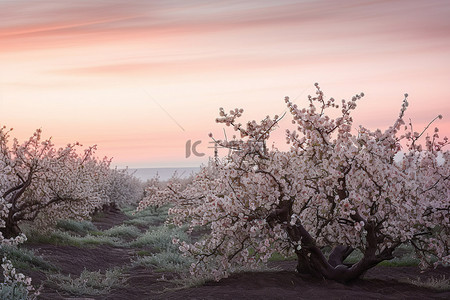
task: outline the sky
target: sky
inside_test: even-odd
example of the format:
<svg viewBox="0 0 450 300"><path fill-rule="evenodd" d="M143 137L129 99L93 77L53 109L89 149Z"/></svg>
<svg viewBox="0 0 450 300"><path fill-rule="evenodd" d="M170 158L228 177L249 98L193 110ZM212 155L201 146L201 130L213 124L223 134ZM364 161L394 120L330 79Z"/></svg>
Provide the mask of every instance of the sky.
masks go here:
<svg viewBox="0 0 450 300"><path fill-rule="evenodd" d="M355 112L355 127L361 124L371 129L384 129L393 124L399 112L404 93L408 93L410 104L407 114L418 131L440 113L444 118L435 123L440 129L441 136L450 136L450 1L392 0L384 1L346 0L300 0L208 1L186 0L153 1L79 0L75 1L53 0L0 0L0 125L15 128L11 135L23 141L38 128L58 146L77 141L86 146L98 144L97 156L113 157L113 165L120 167L166 167L197 166L214 153L207 133L211 132L218 138L224 138L223 127L214 122L220 107L227 109L244 108L243 120L261 120L267 115L280 115L287 110L283 98L288 95L300 106L307 106L307 94L314 94L314 83L318 81L327 98L348 99L361 91L366 95ZM274 133L273 141L282 150L284 146L283 127L290 122L287 117L280 122L280 129ZM192 152L192 145L197 142L196 151L206 155L199 157ZM220 156L227 152L219 148Z"/></svg>

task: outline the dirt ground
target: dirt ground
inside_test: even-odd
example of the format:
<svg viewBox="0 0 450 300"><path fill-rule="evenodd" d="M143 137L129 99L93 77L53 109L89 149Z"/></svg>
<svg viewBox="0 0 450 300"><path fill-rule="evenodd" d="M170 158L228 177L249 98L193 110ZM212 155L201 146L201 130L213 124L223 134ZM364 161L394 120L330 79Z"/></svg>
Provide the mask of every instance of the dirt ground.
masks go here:
<svg viewBox="0 0 450 300"><path fill-rule="evenodd" d="M295 266L295 261L271 262L271 267L276 267L277 271L245 273L235 274L218 282L210 282L198 287L182 289L175 289L176 285L169 281L177 274L156 272L150 268L136 267L127 271L125 285L112 291L107 295L79 297L64 294L45 284L46 275L41 272L25 272L33 277L33 284L45 282L39 299L196 299L348 299L450 299L450 291L440 292L400 282L408 277L413 279L445 276L450 278L450 268L440 268L422 273L415 267L386 267L378 266L369 271L364 278L350 284L342 284L330 281L301 276L294 272ZM131 250L102 245L94 248L80 248L69 246L40 245L36 244L28 246L60 269L62 273L79 275L84 268L91 271L105 270L115 266L127 266L132 258ZM124 215L116 211L105 213L101 219L93 222L98 228L106 229L124 222Z"/></svg>

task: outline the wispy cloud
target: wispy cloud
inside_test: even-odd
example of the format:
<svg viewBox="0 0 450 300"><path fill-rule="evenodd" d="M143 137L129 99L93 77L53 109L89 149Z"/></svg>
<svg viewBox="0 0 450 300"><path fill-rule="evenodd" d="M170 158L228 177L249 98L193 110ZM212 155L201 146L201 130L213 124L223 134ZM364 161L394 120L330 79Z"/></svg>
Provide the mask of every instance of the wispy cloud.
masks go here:
<svg viewBox="0 0 450 300"><path fill-rule="evenodd" d="M183 109L176 116L187 130L195 126L199 131L210 126L210 116L223 101L228 105L250 106L257 110L275 111L279 109L269 100L297 91L299 82L303 86L318 81L345 96L358 83L357 89L379 97L376 107L395 111L389 94L395 91L395 97L408 91L415 100L410 111L421 115L424 120L430 118L427 114L437 110L444 115L449 108L447 80L450 76L450 2L446 0L316 0L265 0L241 1L169 0L165 1L121 0L86 0L68 1L46 0L2 0L0 4L0 96L11 113L2 115L2 120L16 122L20 119L21 126L32 119L35 124L47 123L67 134L75 135L78 128L62 128L73 120L99 129L88 139L102 141L111 146L116 136L104 139L100 134L113 128L135 133L132 139L159 135L162 123L181 133L156 105L140 92L142 88L148 88L168 111ZM364 109L362 104L361 112L364 120L375 126L386 119ZM52 106L36 113L40 102ZM441 133L446 134L450 129L448 123ZM142 114L146 110L152 114L151 118ZM142 120L154 119L150 125ZM183 147L184 142L173 139ZM131 104L132 99L142 99ZM177 99L170 102L164 99Z"/></svg>
<svg viewBox="0 0 450 300"><path fill-rule="evenodd" d="M49 47L66 46L85 42L102 43L105 39L128 40L150 39L159 35L174 36L198 35L224 31L237 32L266 28L269 36L273 34L274 28L285 27L284 33L286 38L295 38L311 40L322 38L334 40L345 38L357 38L361 36L381 35L392 40L399 37L406 39L442 39L450 29L450 24L446 17L450 11L447 1L335 1L326 0L322 1L276 1L248 2L212 3L201 1L170 1L157 4L153 1L79 1L70 3L55 1L35 1L33 5L25 1L0 3L0 36L6 46L3 50L30 50L26 41L30 39L36 47L44 47L46 43Z"/></svg>

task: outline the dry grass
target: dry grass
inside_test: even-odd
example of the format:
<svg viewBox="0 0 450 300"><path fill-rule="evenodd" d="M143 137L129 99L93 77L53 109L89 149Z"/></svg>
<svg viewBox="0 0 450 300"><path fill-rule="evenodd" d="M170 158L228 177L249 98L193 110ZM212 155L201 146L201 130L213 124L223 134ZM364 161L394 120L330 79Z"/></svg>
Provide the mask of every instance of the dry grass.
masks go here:
<svg viewBox="0 0 450 300"><path fill-rule="evenodd" d="M422 287L438 291L450 291L450 278L447 278L444 274L443 276L437 277L432 277L425 280L420 279L419 277L416 279L406 279L404 282L420 287Z"/></svg>

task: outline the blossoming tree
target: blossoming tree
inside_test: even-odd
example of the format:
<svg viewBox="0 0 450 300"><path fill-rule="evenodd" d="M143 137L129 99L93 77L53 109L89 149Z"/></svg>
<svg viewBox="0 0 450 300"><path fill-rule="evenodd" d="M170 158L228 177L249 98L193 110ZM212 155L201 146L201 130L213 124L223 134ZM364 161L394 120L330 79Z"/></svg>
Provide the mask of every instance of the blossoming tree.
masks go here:
<svg viewBox="0 0 450 300"><path fill-rule="evenodd" d="M109 197L112 204L119 207L127 205L135 205L139 203L142 199L144 195L144 183L132 174L130 174L128 169L119 169L115 168L110 170L109 181L109 188L107 193Z"/></svg>
<svg viewBox="0 0 450 300"><path fill-rule="evenodd" d="M48 224L62 218L86 218L98 207L109 201L106 193L109 171L109 159L99 160L93 156L95 147L88 148L84 154L79 154L76 150L78 143L68 145L64 148L56 149L50 140L41 140L41 130L37 130L28 140L21 144L15 139L9 144L9 131L4 126L0 130L0 197L1 201L0 206L4 208L1 218L0 231L6 239L17 236L20 232L18 225L20 221L34 221L38 224Z"/></svg>
<svg viewBox="0 0 450 300"><path fill-rule="evenodd" d="M32 221L34 226L47 227L60 219L89 219L94 211L112 203L119 205L135 203L142 198L143 190L143 184L136 178L124 170L110 169L111 160L106 158L101 160L94 156L96 147L89 147L81 154L77 152L78 143L70 144L63 148L56 149L50 139L42 140L40 128L26 142L20 143L15 139L10 141L10 131L5 127L0 127L0 249L5 245L15 246L26 241L25 235L20 233L20 221ZM3 257L2 263L4 282L0 284L0 290L20 288L30 299L34 299L39 293L31 284L31 278L17 272L8 257Z"/></svg>
<svg viewBox="0 0 450 300"><path fill-rule="evenodd" d="M450 218L449 184L450 170L450 152L441 150L448 142L447 137L440 141L437 128L433 135L425 137L424 146L418 142L425 133L412 132L412 124L405 126L404 113L408 105L406 94L397 120L386 130L370 130L362 126L354 133L352 114L363 95L357 95L349 101L342 100L339 104L333 99L325 99L321 88L316 83L316 97L308 97L309 107L299 108L286 97L285 101L297 129L286 131L287 143L291 144L290 150L285 152L267 148L266 143L271 133L278 125L279 117L268 117L258 123L253 121L242 124L238 122L243 110L236 109L226 113L222 108L217 122L233 128L241 137L232 141L216 141L233 150L229 156L202 169L195 180L183 191L171 187L145 198L141 206L170 202L174 205L169 211L172 222L178 225L188 223L192 226L208 226L211 233L193 244L175 240L181 251L196 258L196 262L191 267L191 272L198 275L213 274L217 280L227 276L234 265L254 266L269 259L274 252L289 255L295 254L298 261L297 270L322 278L345 282L358 278L381 261L393 259L396 247L409 242L414 248L423 266L434 264L449 264ZM361 251L363 257L354 264L344 263L345 259L355 250Z"/></svg>

